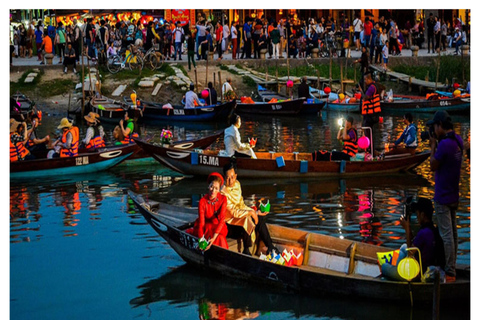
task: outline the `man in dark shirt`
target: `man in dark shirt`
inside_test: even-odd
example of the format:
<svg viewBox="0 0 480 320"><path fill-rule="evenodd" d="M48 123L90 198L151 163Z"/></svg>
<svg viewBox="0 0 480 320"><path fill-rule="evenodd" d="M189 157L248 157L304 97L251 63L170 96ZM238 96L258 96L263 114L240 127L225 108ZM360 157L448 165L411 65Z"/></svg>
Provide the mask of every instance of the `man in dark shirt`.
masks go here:
<svg viewBox="0 0 480 320"><path fill-rule="evenodd" d="M430 159L430 169L435 172L435 188L434 203L438 226L444 245L446 265L445 270L447 282L455 281L456 273L456 261L458 246L456 215L459 199L459 188L463 149L463 139L453 131L453 124L449 115L446 111L437 111L432 120L427 122L427 126L433 126L435 135L430 137L431 154Z"/></svg>
<svg viewBox="0 0 480 320"><path fill-rule="evenodd" d="M432 53L434 53L434 31L435 21L433 15L433 13L430 13L429 18L427 21L427 44L428 52L426 53L430 53L430 42L432 45Z"/></svg>
<svg viewBox="0 0 480 320"><path fill-rule="evenodd" d="M73 73L75 74L77 73L76 68L76 55L75 51L72 46L72 43L68 43L67 48L65 52L64 61L63 60L64 70L65 75L67 72L67 66L71 64L73 64Z"/></svg>
<svg viewBox="0 0 480 320"><path fill-rule="evenodd" d="M310 97L309 88L309 87L307 83L307 78L308 77L304 76L301 83L298 87L298 98L303 98L307 99Z"/></svg>
<svg viewBox="0 0 480 320"><path fill-rule="evenodd" d="M208 87L209 95L206 100L205 103L208 105L216 105L217 103L217 93L213 86L212 82L208 82Z"/></svg>
<svg viewBox="0 0 480 320"><path fill-rule="evenodd" d="M369 58L367 52L367 50L365 46L362 46L362 53L361 58L354 61L354 63L360 63L361 67L361 72L360 85L364 91L365 93L366 88L364 87L364 83L363 78L364 80L364 75L368 73L369 63Z"/></svg>

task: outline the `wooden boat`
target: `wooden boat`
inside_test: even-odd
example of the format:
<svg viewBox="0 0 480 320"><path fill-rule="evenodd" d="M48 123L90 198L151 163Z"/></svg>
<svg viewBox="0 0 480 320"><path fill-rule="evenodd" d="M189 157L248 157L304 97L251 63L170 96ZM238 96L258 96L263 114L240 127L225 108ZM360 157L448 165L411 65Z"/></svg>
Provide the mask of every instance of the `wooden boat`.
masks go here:
<svg viewBox="0 0 480 320"><path fill-rule="evenodd" d="M236 112L243 114L276 115L274 116L289 115L295 115L301 113L304 106L305 99L303 98L301 99L285 100L280 102L276 102L272 103L266 102L245 103L237 102Z"/></svg>
<svg viewBox="0 0 480 320"><path fill-rule="evenodd" d="M304 98L298 99L290 99L275 92L267 90L259 85L257 85L257 90L259 97L260 95L261 102L250 103L245 103L237 102L236 112L246 114L276 115L292 115L301 114L304 107L306 114L317 113L320 111L324 104L315 104L305 107L306 100ZM275 98L278 102L268 102Z"/></svg>
<svg viewBox="0 0 480 320"><path fill-rule="evenodd" d="M22 93L18 92L10 97L10 118L13 118L17 121L25 121L27 115L31 113L36 112L35 102L30 99Z"/></svg>
<svg viewBox="0 0 480 320"><path fill-rule="evenodd" d="M466 98L442 98L434 100L420 99L412 99L405 97L394 96L393 101L381 101L382 111L415 112L434 112L442 110L452 113L470 113L470 97Z"/></svg>
<svg viewBox="0 0 480 320"><path fill-rule="evenodd" d="M177 106L168 105L169 107L161 103L151 102L140 100L140 106L143 110L144 121L174 121L183 122L222 121L226 121L229 116L232 112L236 105L236 101L229 101L213 105L197 107L195 108L185 109L183 105ZM131 104L131 99L125 99L125 102Z"/></svg>
<svg viewBox="0 0 480 320"><path fill-rule="evenodd" d="M139 151L137 145L133 144L128 145L114 146L99 149L96 151L85 153L79 153L76 157L55 158L49 159L45 158L30 160L10 162L10 178L14 179L48 177L52 176L82 174L106 170L118 164Z"/></svg>
<svg viewBox="0 0 480 320"><path fill-rule="evenodd" d="M130 107L130 106L125 103L103 96L99 97L92 97L89 102L90 107L92 111L100 115L100 120L110 123L118 123L122 119L124 119L125 114ZM135 114L136 117L140 118L142 114L139 109L136 109Z"/></svg>
<svg viewBox="0 0 480 320"><path fill-rule="evenodd" d="M391 173L410 169L416 167L429 157L430 151L425 151L413 155L409 154L386 156L384 160L374 161L312 161L312 153L288 153L256 152L257 159L245 158L237 158L238 174L245 178L308 178L331 177L360 176L366 175ZM161 146L156 146L136 139L137 144L158 161L176 171L184 174L206 176L213 172L222 172L223 166L230 162L230 157L219 155L219 150L206 150L201 153L187 150L181 151L172 150Z"/></svg>
<svg viewBox="0 0 480 320"><path fill-rule="evenodd" d="M219 130L213 134L203 137L196 139L186 140L172 141L170 145L166 147L172 148L178 150L201 149L206 148L215 142L224 132L223 130ZM150 158L150 154L149 154L135 143L136 149L135 153L131 156L124 162L129 164L135 160Z"/></svg>
<svg viewBox="0 0 480 320"><path fill-rule="evenodd" d="M227 276L259 282L271 287L279 287L303 293L336 296L343 296L375 300L401 301L408 302L412 299L416 303L430 303L433 299L434 285L430 283L394 281L382 279L377 261L377 252L388 252L392 249L281 226L267 225L275 246L280 250L293 250L297 255L301 253L298 266L286 266L259 259L256 255L250 256L239 253L236 239L228 239L229 249L213 246L206 252L198 250L198 238L186 233L186 229L192 227L198 213L196 208L182 208L152 201L145 201L142 196L129 191L130 196L146 220L160 236L164 238L183 260L196 267ZM440 298L442 302L470 301L470 270L457 270L457 282L440 284Z"/></svg>

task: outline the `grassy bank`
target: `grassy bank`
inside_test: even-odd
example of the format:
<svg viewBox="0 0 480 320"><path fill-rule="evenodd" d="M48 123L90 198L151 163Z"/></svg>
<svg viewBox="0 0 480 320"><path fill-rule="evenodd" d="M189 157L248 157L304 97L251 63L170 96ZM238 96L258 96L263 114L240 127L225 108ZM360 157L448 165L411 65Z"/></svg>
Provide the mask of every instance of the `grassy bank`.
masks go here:
<svg viewBox="0 0 480 320"><path fill-rule="evenodd" d="M419 65L407 64L392 65L391 67L392 71L406 74L422 80L426 79L428 77L429 81L435 81L437 76L437 69L438 71L438 81L444 83L452 83L452 79L455 78L457 82L470 81L470 58L463 58L456 56L442 56L439 58L431 59L428 64ZM439 70L438 67L438 63L440 63Z"/></svg>

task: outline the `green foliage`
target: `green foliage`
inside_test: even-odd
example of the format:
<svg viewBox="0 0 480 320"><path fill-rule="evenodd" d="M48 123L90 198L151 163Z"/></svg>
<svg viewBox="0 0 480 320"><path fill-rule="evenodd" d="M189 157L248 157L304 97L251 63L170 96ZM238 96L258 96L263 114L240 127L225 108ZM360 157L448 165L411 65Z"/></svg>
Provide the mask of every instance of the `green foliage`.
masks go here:
<svg viewBox="0 0 480 320"><path fill-rule="evenodd" d="M257 84L256 83L253 79L248 76L244 76L242 77L243 83L244 83L248 86L254 88L256 88Z"/></svg>
<svg viewBox="0 0 480 320"><path fill-rule="evenodd" d="M226 66L221 64L219 66L220 69L228 72L235 75L240 75L240 73L239 73L235 70L230 69Z"/></svg>
<svg viewBox="0 0 480 320"><path fill-rule="evenodd" d="M69 79L55 79L57 80L46 81L42 82L37 85L37 92L39 96L46 97L64 94L74 90L76 81Z"/></svg>
<svg viewBox="0 0 480 320"><path fill-rule="evenodd" d="M406 64L399 65L392 67L393 71L406 74L422 80L424 80L428 73L429 81L436 81L438 62L440 62L438 81L444 83L446 78L451 84L452 78L455 78L457 82L461 82L464 76L466 81L470 80L470 58L464 58L462 63L462 57L448 56L441 56L439 61L439 58L431 59L427 65L419 66L414 66Z"/></svg>
<svg viewBox="0 0 480 320"><path fill-rule="evenodd" d="M10 93L11 95L17 92L18 91L24 93L34 90L38 85L40 82L40 80L44 74L44 70L40 68L40 73L36 72L32 69L27 69L29 70L25 71L17 82L10 82ZM38 74L31 83L26 83L24 82L27 77L29 73L38 73Z"/></svg>

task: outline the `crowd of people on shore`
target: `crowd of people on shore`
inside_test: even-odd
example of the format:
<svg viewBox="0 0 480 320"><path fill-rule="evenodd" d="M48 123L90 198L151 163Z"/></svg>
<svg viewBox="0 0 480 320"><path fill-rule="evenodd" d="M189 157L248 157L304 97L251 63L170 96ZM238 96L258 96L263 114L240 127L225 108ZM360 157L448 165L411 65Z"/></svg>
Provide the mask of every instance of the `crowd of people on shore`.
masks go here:
<svg viewBox="0 0 480 320"><path fill-rule="evenodd" d="M469 28L456 16L451 22L430 14L425 20L408 21L400 27L394 19L381 16L376 22L368 16L363 19L356 15L352 21L342 15L338 20L332 17L309 18L305 21L294 20L293 17L276 20L270 17L256 18L247 18L244 22L213 21L200 14L194 25L160 19L154 19L145 24L138 20L127 20L114 23L108 20L88 18L82 24L75 20L67 26L60 22L56 25L44 25L43 21L32 20L26 27L22 24L12 27L10 39L12 56L32 58L35 47L38 59L42 64L44 54L49 53L58 55L61 63L71 64L79 61L80 56L85 55L94 62L102 52L109 56L127 48L130 43L147 51L153 46L164 55L167 60L182 60L182 53L186 52L189 61L195 66L195 60L207 59L207 52L216 53L216 59L222 59L225 52L232 53L232 59L260 59L260 50L265 49L269 58L277 59L286 56L290 58L302 58L312 56L313 49L334 48L335 53L345 56L346 48L353 47L359 51L362 45L369 49L370 61L378 61L386 44L390 55L400 55L402 48L409 48L414 45L421 46L425 41L429 53L455 46L457 54L459 46L469 42Z"/></svg>

